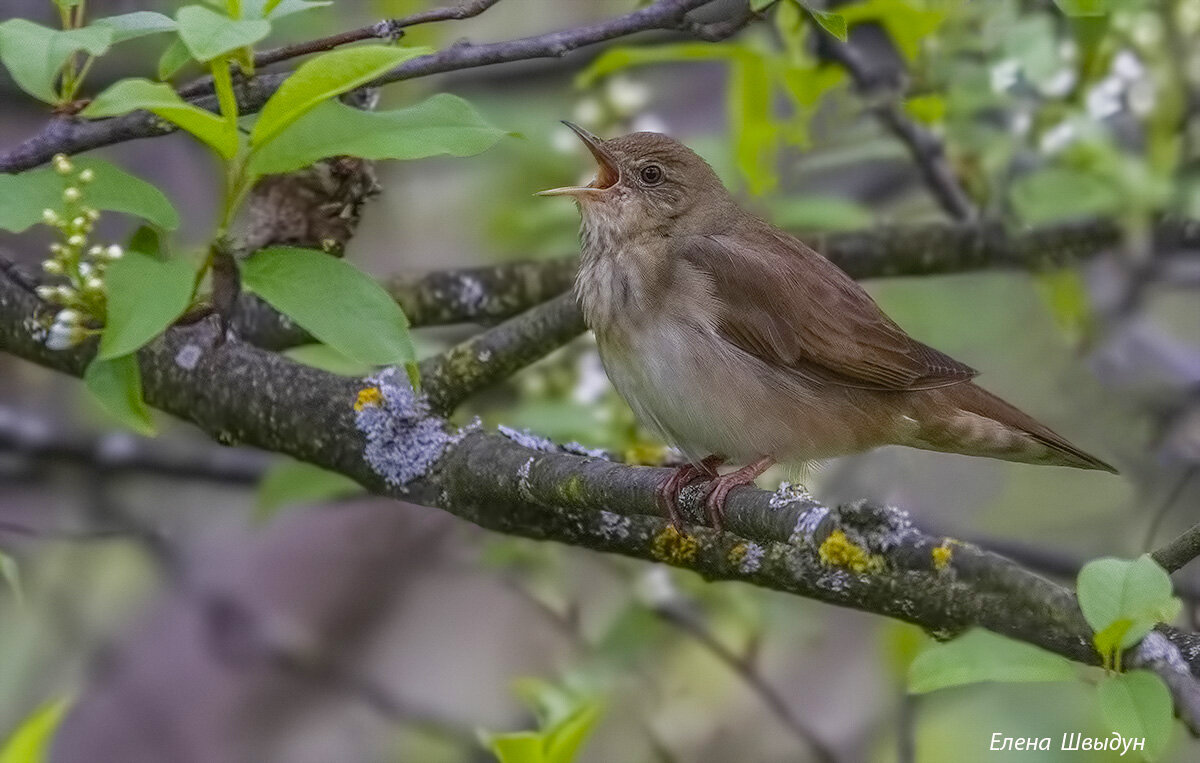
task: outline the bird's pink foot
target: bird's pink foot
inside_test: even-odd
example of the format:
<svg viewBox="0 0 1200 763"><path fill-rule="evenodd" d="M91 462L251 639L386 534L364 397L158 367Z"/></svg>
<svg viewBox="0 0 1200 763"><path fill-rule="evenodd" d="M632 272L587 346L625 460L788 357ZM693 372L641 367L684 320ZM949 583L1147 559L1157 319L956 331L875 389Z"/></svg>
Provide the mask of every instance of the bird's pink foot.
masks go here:
<svg viewBox="0 0 1200 763"><path fill-rule="evenodd" d="M767 457L763 457L731 473L719 476L711 481L705 503L706 513L712 527L719 532L723 532L723 525L725 505L729 494L736 487L753 484L756 478L763 473L775 463L774 459Z"/></svg>
<svg viewBox="0 0 1200 763"><path fill-rule="evenodd" d="M683 489L697 480L705 478L712 479L718 477L716 469L724 462L723 456L711 455L696 464L689 463L679 467L658 486L656 495L659 508L666 514L677 531L685 535L683 519L678 506L678 499Z"/></svg>

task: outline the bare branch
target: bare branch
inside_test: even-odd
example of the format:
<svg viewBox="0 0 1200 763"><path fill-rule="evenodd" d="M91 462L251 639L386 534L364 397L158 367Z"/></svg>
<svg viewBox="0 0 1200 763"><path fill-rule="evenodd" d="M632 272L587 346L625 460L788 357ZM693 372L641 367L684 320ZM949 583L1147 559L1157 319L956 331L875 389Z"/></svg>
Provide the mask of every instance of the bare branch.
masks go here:
<svg viewBox="0 0 1200 763"><path fill-rule="evenodd" d="M1152 557L1165 569L1169 572L1175 572L1183 567L1200 555L1200 523L1197 523L1179 536L1153 552Z"/></svg>

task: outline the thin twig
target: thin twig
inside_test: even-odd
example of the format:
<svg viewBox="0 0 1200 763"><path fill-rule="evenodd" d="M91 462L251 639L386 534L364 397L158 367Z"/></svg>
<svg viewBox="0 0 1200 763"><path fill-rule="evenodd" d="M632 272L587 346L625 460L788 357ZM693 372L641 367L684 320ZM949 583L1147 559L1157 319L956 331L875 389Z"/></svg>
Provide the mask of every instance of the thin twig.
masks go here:
<svg viewBox="0 0 1200 763"><path fill-rule="evenodd" d="M1182 568L1200 555L1200 523L1197 523L1177 537L1153 552L1151 556L1165 569L1169 572L1174 572Z"/></svg>
<svg viewBox="0 0 1200 763"><path fill-rule="evenodd" d="M900 95L894 83L897 77L884 77L870 65L859 49L847 42L842 42L823 30L817 37L818 52L823 58L839 63L850 75L863 98L873 103L871 110L886 129L907 146L921 175L930 191L943 209L955 220L968 221L977 218L975 206L960 184L946 158L942 141L931 132L914 121L905 113L900 102Z"/></svg>
<svg viewBox="0 0 1200 763"><path fill-rule="evenodd" d="M397 40L405 28L427 23L471 18L481 14L500 0L471 0L458 5L429 9L406 17L386 19L364 27L317 39L260 52L255 57L255 66L262 67L305 55L331 50L340 46L370 39Z"/></svg>

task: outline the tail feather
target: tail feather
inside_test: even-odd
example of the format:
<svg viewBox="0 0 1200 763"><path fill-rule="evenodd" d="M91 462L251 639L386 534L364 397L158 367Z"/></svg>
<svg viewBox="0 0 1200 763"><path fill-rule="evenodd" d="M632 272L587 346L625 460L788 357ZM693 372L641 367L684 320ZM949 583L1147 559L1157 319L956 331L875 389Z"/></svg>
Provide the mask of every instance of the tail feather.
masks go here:
<svg viewBox="0 0 1200 763"><path fill-rule="evenodd" d="M938 408L944 411L947 403L959 410L957 415L936 417L937 424L922 426L922 438L935 449L989 456L1008 460L1117 472L1110 464L1078 448L1052 430L997 396L970 382L937 390L942 397Z"/></svg>

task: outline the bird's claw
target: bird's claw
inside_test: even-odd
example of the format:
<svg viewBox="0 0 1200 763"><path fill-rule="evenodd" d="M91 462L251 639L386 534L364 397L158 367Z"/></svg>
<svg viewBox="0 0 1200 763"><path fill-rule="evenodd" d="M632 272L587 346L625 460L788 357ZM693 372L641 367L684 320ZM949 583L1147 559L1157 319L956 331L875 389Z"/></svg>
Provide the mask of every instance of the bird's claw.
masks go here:
<svg viewBox="0 0 1200 763"><path fill-rule="evenodd" d="M682 535L687 535L683 516L679 509L678 500L684 488L700 479L717 477L716 469L725 459L717 456L709 456L697 464L687 463L677 468L674 472L661 482L656 491L656 501L661 511L668 517L674 529Z"/></svg>

